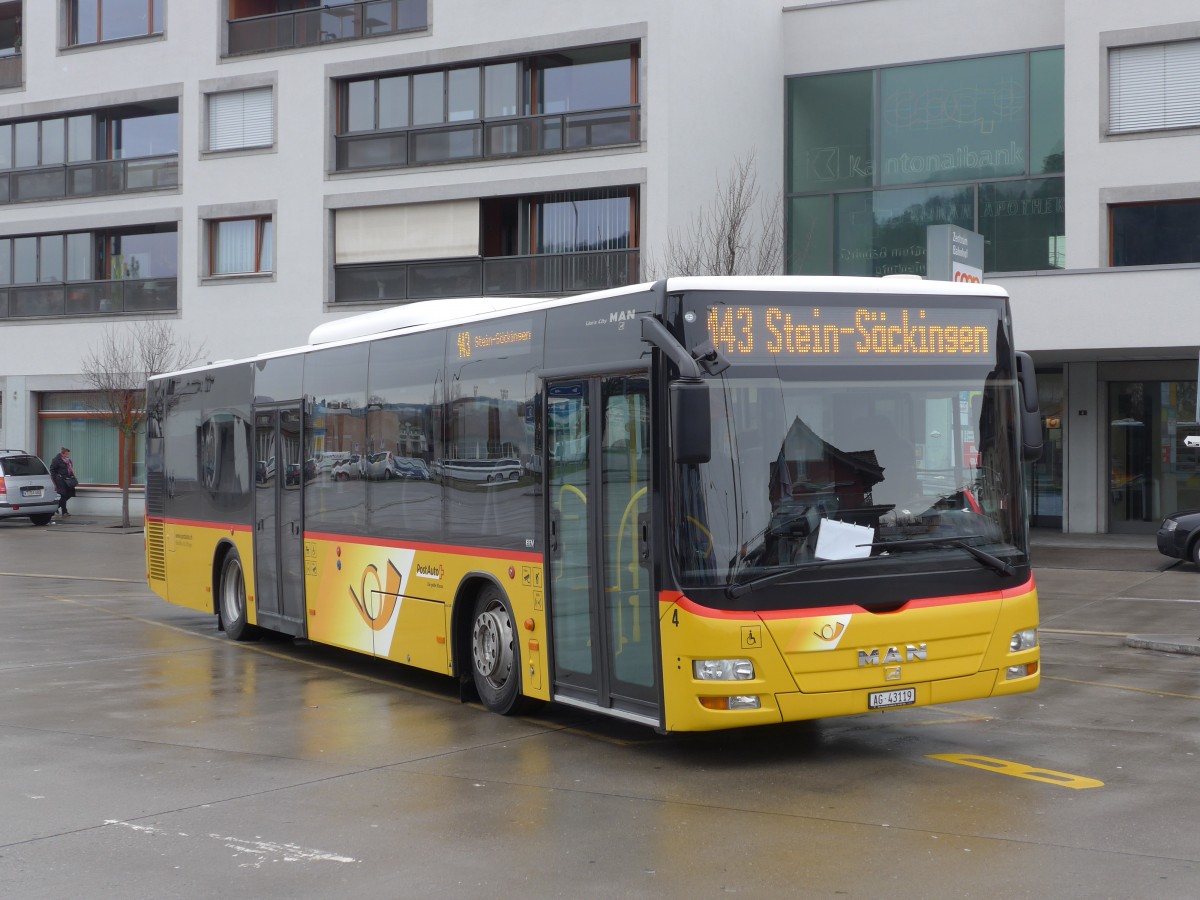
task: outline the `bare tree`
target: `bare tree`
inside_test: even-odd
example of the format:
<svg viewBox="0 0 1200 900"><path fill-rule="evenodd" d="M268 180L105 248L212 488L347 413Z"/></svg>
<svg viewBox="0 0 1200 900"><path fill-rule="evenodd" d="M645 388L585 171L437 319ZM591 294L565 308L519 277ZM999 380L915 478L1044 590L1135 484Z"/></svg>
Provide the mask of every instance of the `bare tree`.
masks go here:
<svg viewBox="0 0 1200 900"><path fill-rule="evenodd" d="M758 182L755 153L751 152L746 158L736 160L725 180L718 178L716 191L710 203L695 213L689 224L681 230L671 232L660 257L650 255L642 265L646 277L651 279L677 275L734 275L779 274L783 260L782 194L778 192L772 197L764 198Z"/></svg>
<svg viewBox="0 0 1200 900"><path fill-rule="evenodd" d="M205 351L202 345L193 349L189 341L179 341L170 325L160 320L149 320L119 328L106 328L100 339L83 358L81 376L94 392L90 406L120 433L127 448L139 437L146 418L145 389L149 377L189 366L197 361ZM129 527L129 490L132 479L132 452L127 449L119 455L121 462L118 476L122 492L122 525Z"/></svg>

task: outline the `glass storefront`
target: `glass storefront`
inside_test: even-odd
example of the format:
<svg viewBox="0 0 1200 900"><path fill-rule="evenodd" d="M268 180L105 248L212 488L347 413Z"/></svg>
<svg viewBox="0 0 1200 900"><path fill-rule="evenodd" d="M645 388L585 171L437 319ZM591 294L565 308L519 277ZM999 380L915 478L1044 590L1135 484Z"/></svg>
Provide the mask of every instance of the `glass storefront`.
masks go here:
<svg viewBox="0 0 1200 900"><path fill-rule="evenodd" d="M1109 473L1107 501L1109 532L1150 533L1155 531L1162 517L1179 509L1200 507L1200 450L1184 447L1184 436L1200 433L1195 423L1197 385L1195 381L1132 381L1108 383L1108 420Z"/></svg>
<svg viewBox="0 0 1200 900"><path fill-rule="evenodd" d="M788 273L795 274L877 275L926 272L926 226L951 223L985 235L985 272L1010 272L1065 268L1063 51L1055 49L852 72L794 77L787 81Z"/></svg>

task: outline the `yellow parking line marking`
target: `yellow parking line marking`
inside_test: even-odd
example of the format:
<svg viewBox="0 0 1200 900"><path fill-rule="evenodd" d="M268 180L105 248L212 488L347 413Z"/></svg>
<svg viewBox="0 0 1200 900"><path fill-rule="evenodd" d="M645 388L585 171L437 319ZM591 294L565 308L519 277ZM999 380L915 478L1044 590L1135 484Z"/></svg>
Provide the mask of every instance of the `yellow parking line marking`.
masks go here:
<svg viewBox="0 0 1200 900"><path fill-rule="evenodd" d="M1043 674L1042 679L1087 686L1093 686L1156 696L1171 697L1183 699L1200 700L1200 695L1195 695L1140 688L1124 685L1089 681L1073 679L1056 676L1050 676Z"/></svg>
<svg viewBox="0 0 1200 900"><path fill-rule="evenodd" d="M1020 763L987 757L964 754L931 754L928 758L939 760L1021 778L1073 789L1090 789L1104 786L1103 782L1092 778L1028 766Z"/></svg>

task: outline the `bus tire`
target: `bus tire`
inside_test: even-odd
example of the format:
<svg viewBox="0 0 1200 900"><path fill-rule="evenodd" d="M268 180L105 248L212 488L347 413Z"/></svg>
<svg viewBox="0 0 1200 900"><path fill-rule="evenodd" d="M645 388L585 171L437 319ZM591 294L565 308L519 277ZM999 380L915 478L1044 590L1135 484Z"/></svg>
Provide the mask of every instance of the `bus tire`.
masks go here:
<svg viewBox="0 0 1200 900"><path fill-rule="evenodd" d="M229 638L236 641L247 641L257 636L257 629L247 623L247 601L243 569L237 551L231 549L226 555L221 567L218 586L218 612L221 626Z"/></svg>
<svg viewBox="0 0 1200 900"><path fill-rule="evenodd" d="M488 710L504 715L518 712L521 704L519 643L510 606L502 591L494 585L481 590L476 600L471 625L470 642L472 673L475 686L481 701Z"/></svg>

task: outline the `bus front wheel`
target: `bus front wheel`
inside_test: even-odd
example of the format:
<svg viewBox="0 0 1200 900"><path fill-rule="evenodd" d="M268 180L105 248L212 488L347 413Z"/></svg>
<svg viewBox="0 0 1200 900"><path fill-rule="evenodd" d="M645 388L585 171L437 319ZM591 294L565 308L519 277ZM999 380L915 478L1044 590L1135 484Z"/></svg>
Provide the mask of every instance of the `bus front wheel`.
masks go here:
<svg viewBox="0 0 1200 900"><path fill-rule="evenodd" d="M507 714L518 712L520 697L520 662L519 647L511 610L502 592L494 586L489 586L480 592L475 605L471 631L471 652L473 679L483 705L492 712Z"/></svg>
<svg viewBox="0 0 1200 900"><path fill-rule="evenodd" d="M247 619L247 601L243 569L237 552L231 550L226 556L222 564L219 581L219 605L218 612L222 628L230 638L236 641L246 641L256 636L258 630L253 626L249 625Z"/></svg>

